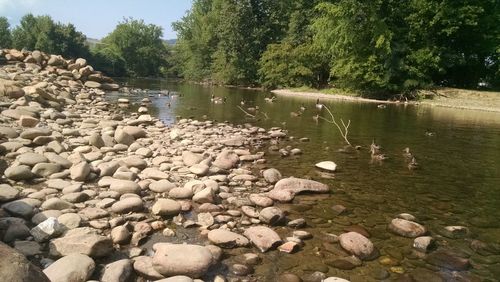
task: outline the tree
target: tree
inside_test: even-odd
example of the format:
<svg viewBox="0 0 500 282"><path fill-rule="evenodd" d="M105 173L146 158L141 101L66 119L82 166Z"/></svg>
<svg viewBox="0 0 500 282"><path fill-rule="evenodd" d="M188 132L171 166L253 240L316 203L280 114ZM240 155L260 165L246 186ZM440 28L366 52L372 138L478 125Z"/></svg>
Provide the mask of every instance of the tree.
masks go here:
<svg viewBox="0 0 500 282"><path fill-rule="evenodd" d="M128 75L133 76L159 76L161 68L165 63L167 54L167 50L161 38L163 34L162 28L152 24L145 24L143 20L137 20L129 18L118 24L113 32L104 38L94 53L99 55L114 63L123 64Z"/></svg>
<svg viewBox="0 0 500 282"><path fill-rule="evenodd" d="M3 17L0 17L0 48L11 48L12 42L11 33L9 28L10 26L8 21L7 18Z"/></svg>
<svg viewBox="0 0 500 282"><path fill-rule="evenodd" d="M83 33L76 31L75 27L71 24L55 23L50 16L35 16L28 14L21 19L19 26L13 29L12 33L13 41L13 46L18 49L39 50L53 54L58 54L68 58L87 57L89 54L89 50L86 44L86 37Z"/></svg>

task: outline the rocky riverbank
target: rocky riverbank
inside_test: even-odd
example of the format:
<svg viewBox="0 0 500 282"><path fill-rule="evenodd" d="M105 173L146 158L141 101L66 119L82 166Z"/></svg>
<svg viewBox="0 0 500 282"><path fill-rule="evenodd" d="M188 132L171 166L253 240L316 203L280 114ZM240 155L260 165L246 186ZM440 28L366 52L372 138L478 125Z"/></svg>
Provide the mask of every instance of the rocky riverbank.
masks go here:
<svg viewBox="0 0 500 282"><path fill-rule="evenodd" d="M128 100L120 100L121 106L111 105L103 100L104 90L118 88L112 80L95 71L82 59L73 61L35 51L31 53L5 49L1 53L5 64L0 70L2 97L0 123L3 183L0 188L0 233L2 241L13 247L1 246L3 253L21 258L20 267L9 267L10 261L2 261L2 277L20 278L56 281L86 281L91 278L106 281L156 280L171 277L161 281L189 281L193 278L208 278L223 282L227 277L251 274L251 264L259 262L256 252L265 252L276 247L291 253L308 236L307 232L295 231L290 240L283 240L270 226L287 223L291 228L305 224L301 219L287 222L284 212L273 206L275 201L291 201L297 193L306 192L328 193L329 188L320 182L296 178L283 178L275 168L259 172L253 164L265 164L264 152L255 152L257 148L271 139L284 138L287 134L278 128L268 130L251 126L241 127L207 121L181 120L170 129L146 113L145 107L138 109L142 114L132 113L126 114L120 109L127 106ZM157 243L149 255L140 247L152 233L161 233L166 238L175 236L175 225L198 228L201 235L206 237L206 245ZM243 256L245 263L232 265L230 274L217 273L217 265L226 248L248 247L251 243L256 247ZM22 259L19 252L44 269L43 274L33 265Z"/></svg>
<svg viewBox="0 0 500 282"><path fill-rule="evenodd" d="M384 238L392 234L402 239L412 258L422 258L417 270L407 275L399 262L384 253L380 256L380 236L372 236L363 226L350 224L337 234L306 231L308 226L321 224L296 213L292 217L283 207L283 203L290 203L302 193L332 193L334 188L299 175L283 175L265 162L269 151L284 156L301 154L301 149L286 145L287 132L279 128L264 129L247 124L239 126L205 120L181 119L169 128L148 113L149 98L144 98L137 112L129 112L129 100L122 98L113 104L105 100L105 90L119 88L112 80L93 70L83 59L67 60L56 56L12 50L2 50L0 73L1 112L0 117L0 165L2 178L0 186L0 240L0 255L13 259L0 261L0 277L23 281L217 281L260 281L267 279L251 273L267 260L276 258L275 253L286 254L291 260L306 248L312 258L321 257L322 263L311 265L307 274L277 273L267 276L280 281L347 281L328 274L331 269L346 271L378 260L385 268L370 276L385 279L396 273L404 281L424 277L431 279L453 278L468 280L467 271L475 266L466 255L445 248L434 251L437 239L411 214L403 213L386 222L382 221ZM468 238L470 230L462 226L446 226L440 231L445 238ZM471 239L470 246L474 251L494 255L500 254L498 246ZM342 204L330 207L328 212L341 217L349 212ZM337 168L334 162L319 162L317 168L333 173ZM429 269L446 269L446 273L439 275Z"/></svg>

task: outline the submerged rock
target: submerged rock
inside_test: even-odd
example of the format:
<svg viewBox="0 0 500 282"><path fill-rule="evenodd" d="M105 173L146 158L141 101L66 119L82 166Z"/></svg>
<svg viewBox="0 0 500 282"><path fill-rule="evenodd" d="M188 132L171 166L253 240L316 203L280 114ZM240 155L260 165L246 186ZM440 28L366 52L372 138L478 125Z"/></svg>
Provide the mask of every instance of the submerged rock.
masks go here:
<svg viewBox="0 0 500 282"><path fill-rule="evenodd" d="M400 236L412 238L418 237L423 235L427 232L425 227L415 222L403 219L397 218L392 220L389 226L389 229Z"/></svg>
<svg viewBox="0 0 500 282"><path fill-rule="evenodd" d="M213 243L221 247L226 248L230 248L247 246L249 243L248 239L245 237L236 233L227 230L219 229L214 229L216 230L211 230L208 234L208 239Z"/></svg>
<svg viewBox="0 0 500 282"><path fill-rule="evenodd" d="M342 248L354 255L362 259L366 259L370 257L373 253L375 249L373 243L369 239L362 235L356 232L350 232L339 235L340 244Z"/></svg>
<svg viewBox="0 0 500 282"><path fill-rule="evenodd" d="M324 161L317 163L314 165L318 168L331 172L335 172L337 167L337 166L334 162L330 161Z"/></svg>

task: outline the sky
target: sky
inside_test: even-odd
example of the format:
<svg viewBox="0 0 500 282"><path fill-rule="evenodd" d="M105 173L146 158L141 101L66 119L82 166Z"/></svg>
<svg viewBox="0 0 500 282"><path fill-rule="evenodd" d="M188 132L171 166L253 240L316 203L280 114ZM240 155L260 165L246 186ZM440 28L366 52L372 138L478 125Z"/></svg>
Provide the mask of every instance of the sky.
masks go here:
<svg viewBox="0 0 500 282"><path fill-rule="evenodd" d="M12 27L18 24L23 15L30 13L37 15L50 15L56 22L69 23L74 24L78 31L82 32L89 38L101 39L111 32L119 21L123 20L124 17L132 17L135 19L142 19L149 24L151 23L163 27L164 34L163 39L175 39L176 35L171 26L172 23L182 18L191 6L192 0L76 0L0 0L0 16L6 16Z"/></svg>

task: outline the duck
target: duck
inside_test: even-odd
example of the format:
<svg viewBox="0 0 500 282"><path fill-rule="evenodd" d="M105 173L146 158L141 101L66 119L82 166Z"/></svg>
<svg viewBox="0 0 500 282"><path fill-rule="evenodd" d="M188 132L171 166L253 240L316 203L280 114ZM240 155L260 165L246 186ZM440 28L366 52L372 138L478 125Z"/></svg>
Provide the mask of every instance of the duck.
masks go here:
<svg viewBox="0 0 500 282"><path fill-rule="evenodd" d="M169 102L167 102L166 105L169 109L171 107L171 103Z"/></svg>
<svg viewBox="0 0 500 282"><path fill-rule="evenodd" d="M211 98L211 102L215 104L221 104L226 102L226 97L220 98L222 97L215 97L215 95L212 95Z"/></svg>
<svg viewBox="0 0 500 282"><path fill-rule="evenodd" d="M301 113L299 112L292 112L289 114L293 117L297 117L301 116Z"/></svg>
<svg viewBox="0 0 500 282"><path fill-rule="evenodd" d="M410 170L414 170L419 168L419 166L418 162L417 162L415 157L412 157L412 158L408 165L408 169Z"/></svg>
<svg viewBox="0 0 500 282"><path fill-rule="evenodd" d="M411 148L407 147L403 150L403 156L407 159L412 159L413 156L411 152L410 153L410 149Z"/></svg>
<svg viewBox="0 0 500 282"><path fill-rule="evenodd" d="M276 97L274 96L270 98L267 97L263 99L266 100L264 101L271 103L273 103L275 101Z"/></svg>
<svg viewBox="0 0 500 282"><path fill-rule="evenodd" d="M320 103L320 99L318 98L316 102L316 105L315 106L317 110L321 111L323 109L324 105Z"/></svg>
<svg viewBox="0 0 500 282"><path fill-rule="evenodd" d="M385 109L386 107L386 105L384 104L381 104L377 105L377 108L381 109Z"/></svg>
<svg viewBox="0 0 500 282"><path fill-rule="evenodd" d="M246 102L243 100L241 100L240 103L241 105L245 105Z"/></svg>
<svg viewBox="0 0 500 282"><path fill-rule="evenodd" d="M305 108L304 104L301 104L300 109L299 107L300 111L304 112L306 110L306 106Z"/></svg>
<svg viewBox="0 0 500 282"><path fill-rule="evenodd" d="M319 119L319 114L316 115L311 118L317 123L318 123Z"/></svg>
<svg viewBox="0 0 500 282"><path fill-rule="evenodd" d="M428 130L425 132L425 134L426 136L431 137L435 135L435 133Z"/></svg>
<svg viewBox="0 0 500 282"><path fill-rule="evenodd" d="M380 153L380 146L375 144L373 140L372 143L370 146L370 150L371 156L373 160L381 161L387 159L387 158L384 154Z"/></svg>

